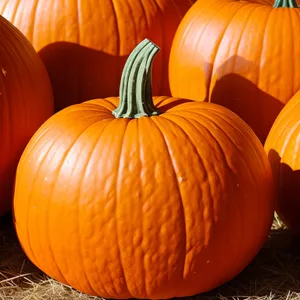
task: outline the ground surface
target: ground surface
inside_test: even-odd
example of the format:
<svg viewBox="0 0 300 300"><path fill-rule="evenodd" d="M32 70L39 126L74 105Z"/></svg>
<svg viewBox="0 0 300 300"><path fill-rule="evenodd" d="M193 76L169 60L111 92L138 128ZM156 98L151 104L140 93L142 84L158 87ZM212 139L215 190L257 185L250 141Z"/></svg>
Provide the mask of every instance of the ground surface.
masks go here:
<svg viewBox="0 0 300 300"><path fill-rule="evenodd" d="M283 227L279 220L275 220L273 228L270 235L269 241L256 258L239 276L229 283L209 293L185 299L186 300L215 300L219 299L226 300L252 299L265 300L277 299L292 300L300 299L300 239L296 239L290 232ZM11 300L60 300L65 299L71 300L75 299L88 300L101 298L88 297L50 279L37 269L27 260L18 243L9 219L4 219L0 221L0 299Z"/></svg>

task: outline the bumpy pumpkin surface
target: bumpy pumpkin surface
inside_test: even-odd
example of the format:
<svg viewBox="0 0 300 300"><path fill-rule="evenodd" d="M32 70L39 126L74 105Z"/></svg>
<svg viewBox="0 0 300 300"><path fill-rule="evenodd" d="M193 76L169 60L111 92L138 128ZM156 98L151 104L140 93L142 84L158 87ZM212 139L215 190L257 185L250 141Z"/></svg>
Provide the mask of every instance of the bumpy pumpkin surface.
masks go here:
<svg viewBox="0 0 300 300"><path fill-rule="evenodd" d="M14 176L20 156L30 138L42 123L53 114L54 109L53 96L49 78L47 74L46 70L37 54L24 35L0 15L0 139L1 143L0 152L0 215L4 215L11 209L12 203L12 196Z"/></svg>
<svg viewBox="0 0 300 300"><path fill-rule="evenodd" d="M273 170L277 191L278 189L278 200L276 204L276 210L281 219L286 223L286 225L299 235L300 235L300 155L299 151L300 143L300 127L299 123L300 105L300 92L295 94L295 95L282 110L275 121L271 129L265 144L265 149L268 155Z"/></svg>
<svg viewBox="0 0 300 300"><path fill-rule="evenodd" d="M266 154L255 134L236 114L221 106L181 99L151 96L151 62L158 48L146 39L133 51L124 69L119 98L98 99L71 106L57 113L41 126L24 151L17 170L14 203L15 226L21 245L32 262L49 275L86 293L111 298L167 298L192 295L212 289L233 278L253 259L266 239L272 222L274 205L272 174Z"/></svg>
<svg viewBox="0 0 300 300"><path fill-rule="evenodd" d="M275 0L273 8L270 4L254 3L250 1L220 0L204 1L200 0L195 3L185 16L180 25L175 36L170 55L170 67L169 71L171 92L174 97L183 97L200 101L207 101L223 105L235 112L247 122L259 137L263 143L275 119L284 105L300 88L300 37L299 33L300 27L299 9L295 1Z"/></svg>
<svg viewBox="0 0 300 300"><path fill-rule="evenodd" d="M126 59L136 45L147 37L162 46L154 66L153 94L158 95L170 95L168 76L168 63L170 49L175 32L182 18L195 0L86 0L82 1L76 0L36 0L32 1L24 0L1 0L0 5L0 13L22 31L39 53L45 64L51 80L54 92L56 111L72 104L101 97L118 96L121 75Z"/></svg>

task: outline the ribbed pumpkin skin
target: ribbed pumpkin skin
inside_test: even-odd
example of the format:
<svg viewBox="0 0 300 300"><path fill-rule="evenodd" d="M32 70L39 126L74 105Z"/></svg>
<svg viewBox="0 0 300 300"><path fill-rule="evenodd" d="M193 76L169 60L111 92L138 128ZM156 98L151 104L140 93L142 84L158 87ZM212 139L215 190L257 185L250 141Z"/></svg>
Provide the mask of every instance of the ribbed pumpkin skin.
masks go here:
<svg viewBox="0 0 300 300"><path fill-rule="evenodd" d="M270 5L264 5L245 1L223 0L200 1L195 3L185 16L179 27L174 39L170 56L170 67L169 71L171 92L174 97L183 97L200 101L204 100L223 105L231 109L246 121L259 137L263 143L275 119L284 105L300 88L300 32L299 8L274 8Z"/></svg>
<svg viewBox="0 0 300 300"><path fill-rule="evenodd" d="M135 119L122 118L116 120L112 113L118 102L117 98L94 100L71 106L59 112L42 125L28 145L21 158L16 175L14 206L15 227L22 246L31 261L50 276L88 294L112 298L167 298L192 295L212 289L235 277L255 256L266 239L272 222L274 201L272 174L267 157L259 141L250 128L237 116L225 108L216 105L163 97L154 98L155 105L164 113L158 116Z"/></svg>
<svg viewBox="0 0 300 300"><path fill-rule="evenodd" d="M286 225L299 235L300 235L300 177L299 173L300 167L300 155L299 151L300 141L300 127L299 123L300 107L300 92L295 94L295 95L282 110L271 129L265 144L265 149L268 154L271 165L273 170L276 186L278 190L278 200L276 206L276 210L281 219L286 223Z"/></svg>
<svg viewBox="0 0 300 300"><path fill-rule="evenodd" d="M2 17L0 15L0 139L1 143L0 152L0 215L4 215L11 209L12 203L13 181L19 158L27 143L39 126L49 117L53 114L54 108L53 96L48 75L40 59L28 41L15 27Z"/></svg>
<svg viewBox="0 0 300 300"><path fill-rule="evenodd" d="M0 5L0 13L22 31L39 53L46 66L53 86L56 110L59 110L71 104L78 103L86 100L119 95L119 84L122 70L128 56L136 45L145 38L149 38L161 47L161 51L154 65L153 95L170 95L168 76L168 65L170 49L175 32L182 18L194 1L190 0L144 0L140 1L132 0L71 0L67 1L55 0L50 1L46 0L1 0Z"/></svg>

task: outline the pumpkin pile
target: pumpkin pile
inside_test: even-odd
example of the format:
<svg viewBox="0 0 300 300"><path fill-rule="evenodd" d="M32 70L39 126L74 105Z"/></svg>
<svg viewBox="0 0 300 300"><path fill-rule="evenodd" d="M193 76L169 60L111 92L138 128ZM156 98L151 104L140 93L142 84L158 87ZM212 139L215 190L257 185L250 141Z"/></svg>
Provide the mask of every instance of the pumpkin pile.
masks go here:
<svg viewBox="0 0 300 300"><path fill-rule="evenodd" d="M0 85L2 156L0 167L0 213L5 214L12 208L16 232L23 250L31 261L46 274L59 281L87 294L116 299L164 299L190 296L211 290L231 280L251 262L268 238L275 210L290 228L300 234L298 195L300 159L298 152L300 139L300 61L299 10L295 1L274 0L126 0L78 1L36 1L8 0L0 4L0 32L0 46L2 75Z"/></svg>

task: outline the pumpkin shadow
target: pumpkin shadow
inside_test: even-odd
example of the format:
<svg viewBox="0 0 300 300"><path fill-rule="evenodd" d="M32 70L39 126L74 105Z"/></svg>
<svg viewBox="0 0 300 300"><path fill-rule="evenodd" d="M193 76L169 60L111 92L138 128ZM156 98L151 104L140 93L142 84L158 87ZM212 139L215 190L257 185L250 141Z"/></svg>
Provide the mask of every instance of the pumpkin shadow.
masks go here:
<svg viewBox="0 0 300 300"><path fill-rule="evenodd" d="M79 103L86 100L111 96L116 96L120 93L116 88L120 79L121 75L118 65L124 65L127 57L117 56L113 56L106 53L82 46L75 43L65 42L58 42L47 45L38 52L47 69L53 89L55 101L55 109L57 111L72 104ZM114 72L114 77L110 74ZM85 87L80 89L80 85Z"/></svg>
<svg viewBox="0 0 300 300"><path fill-rule="evenodd" d="M300 237L300 228L299 224L300 216L300 170L293 170L290 166L286 164L281 162L281 158L279 154L273 149L271 149L268 154L268 157L271 163L272 169L278 190L277 192L278 196L278 200L276 204L276 208L281 212L283 216L281 216L282 220L286 223L288 227L295 229L293 230L299 229L296 233ZM289 220L284 219L283 215L289 215ZM298 215L294 213L298 211Z"/></svg>
<svg viewBox="0 0 300 300"><path fill-rule="evenodd" d="M279 101L279 100L258 88L254 83L239 74L243 74L248 77L250 73L258 74L258 65L239 56L232 56L221 65L214 72L214 86L211 92L209 101L213 103L220 104L228 108L237 114L252 128L259 138L262 143L264 143L268 133L275 119L283 107L285 105ZM238 74L229 71L233 69L238 70ZM212 66L207 65L205 68L210 68L212 71ZM212 80L209 80L208 87L210 86Z"/></svg>
<svg viewBox="0 0 300 300"><path fill-rule="evenodd" d="M55 109L58 111L70 105L92 99L110 97L119 95L119 86L123 68L129 55L122 56L112 55L105 52L92 49L75 43L67 42L55 42L44 47L38 53L45 65L48 72L53 89L55 102ZM162 55L160 52L155 59L153 65L153 78L158 79L153 81L153 95L161 95L164 83L161 65Z"/></svg>
<svg viewBox="0 0 300 300"><path fill-rule="evenodd" d="M12 212L10 209L10 212L2 216L0 216L0 234L1 232L1 231L6 229L7 227L11 226L11 225L13 221Z"/></svg>
<svg viewBox="0 0 300 300"><path fill-rule="evenodd" d="M159 109L161 112L165 112L170 109L178 105L184 104L185 103L194 102L194 100L187 99L181 98L183 99L179 98L174 100L170 103L162 104L159 108ZM157 102L156 101L156 106L158 106L164 101L162 100Z"/></svg>
<svg viewBox="0 0 300 300"><path fill-rule="evenodd" d="M21 288L30 288L30 283L39 283L47 279L46 275L30 262L23 251L21 246L18 240L15 229L14 229L12 213L9 213L4 216L0 217L0 270L1 268L0 276L0 280L2 284L2 288L7 280L8 285L14 284Z"/></svg>

